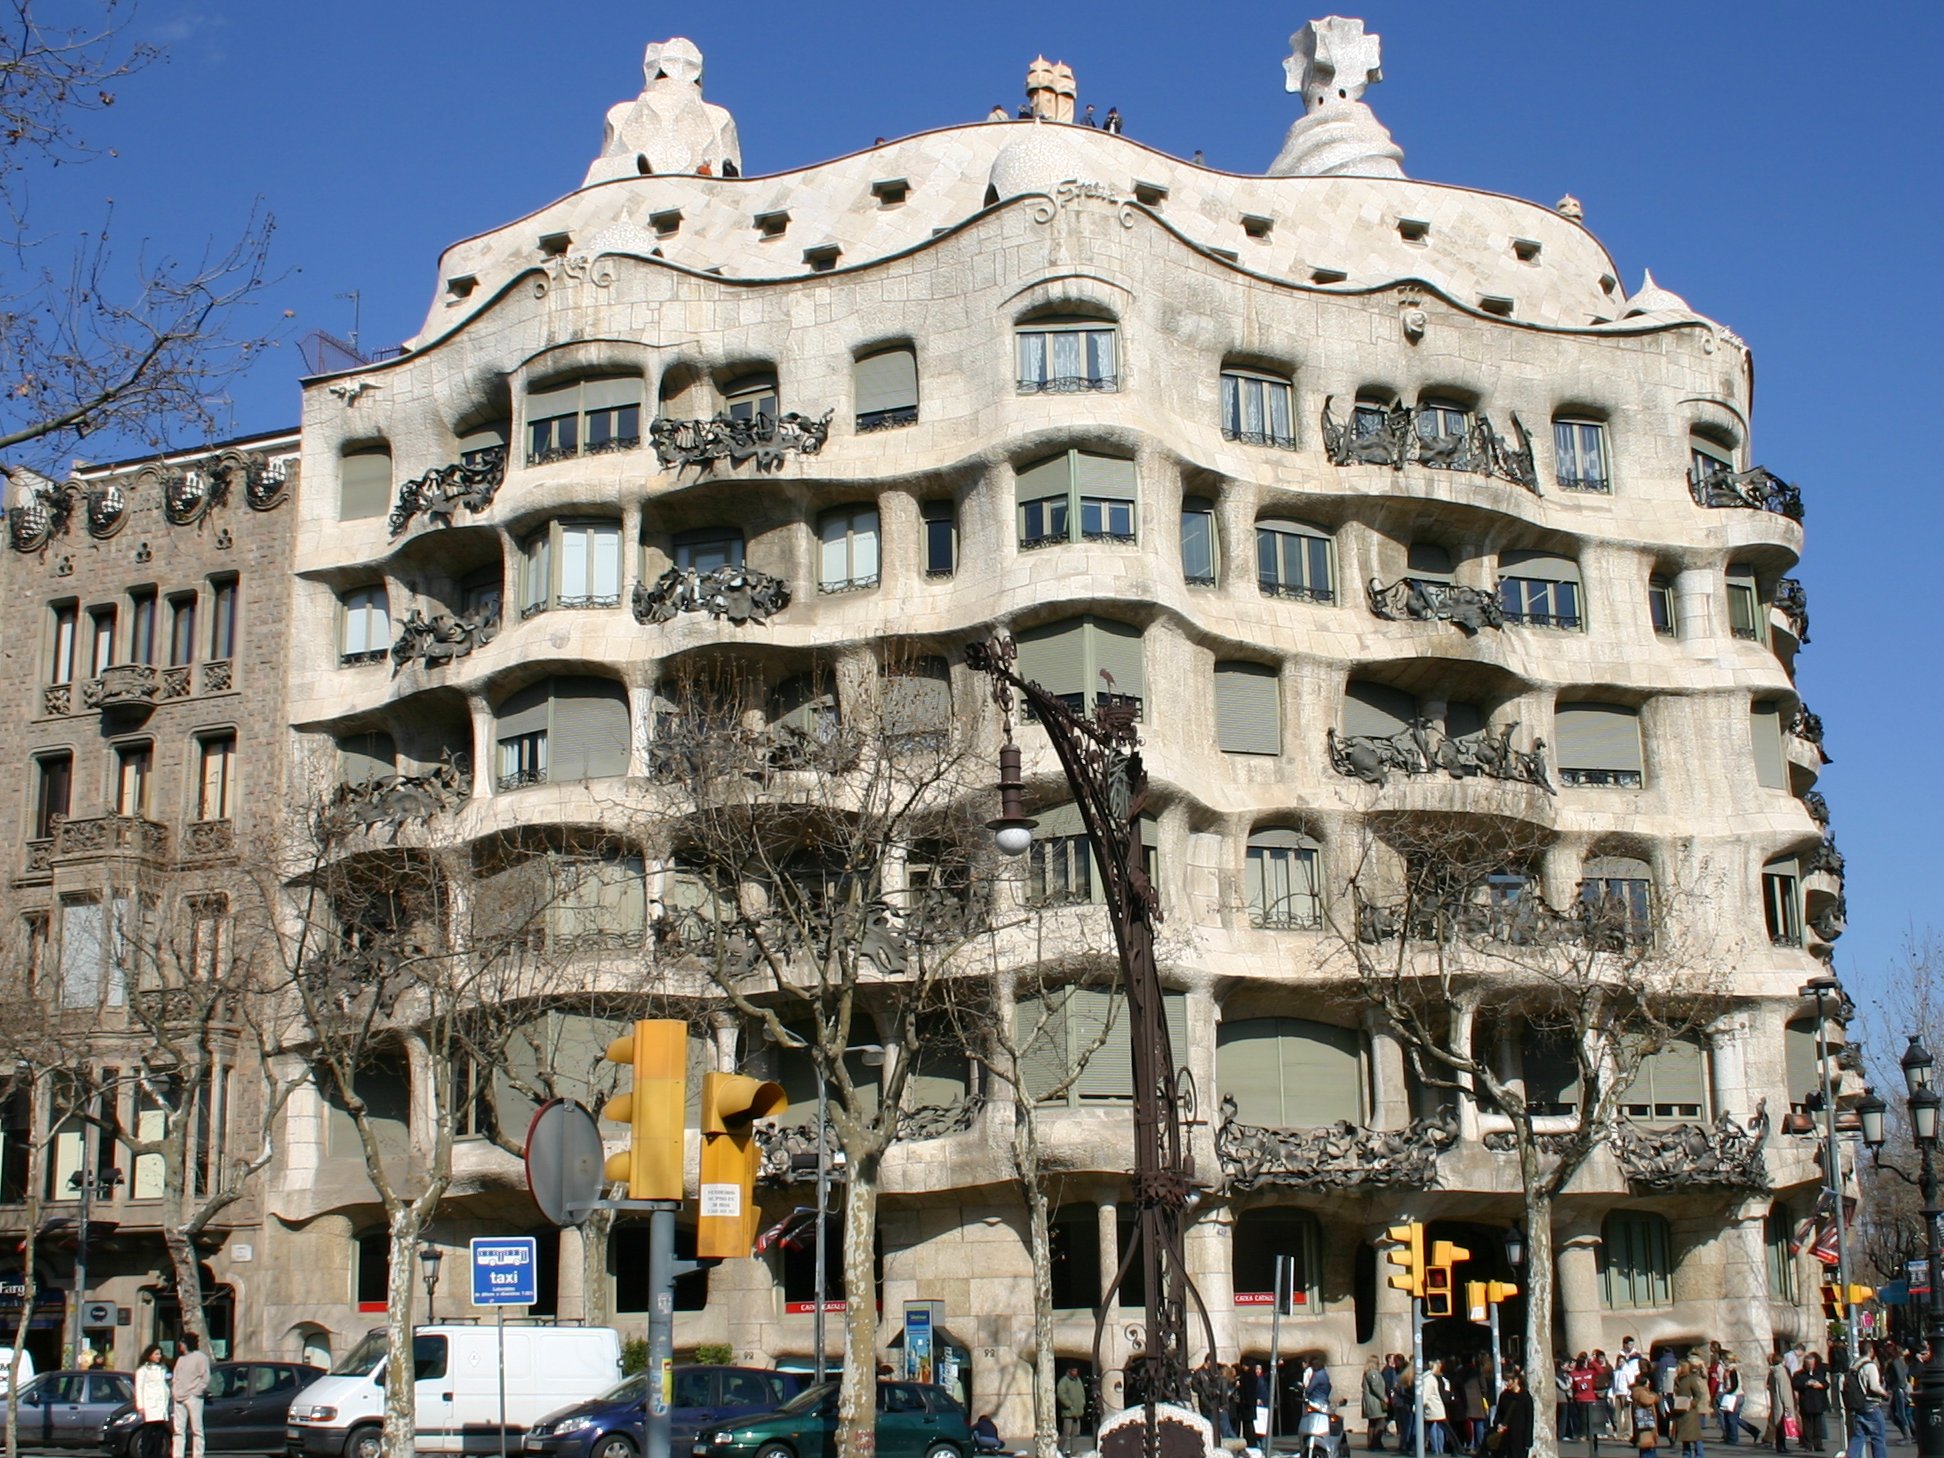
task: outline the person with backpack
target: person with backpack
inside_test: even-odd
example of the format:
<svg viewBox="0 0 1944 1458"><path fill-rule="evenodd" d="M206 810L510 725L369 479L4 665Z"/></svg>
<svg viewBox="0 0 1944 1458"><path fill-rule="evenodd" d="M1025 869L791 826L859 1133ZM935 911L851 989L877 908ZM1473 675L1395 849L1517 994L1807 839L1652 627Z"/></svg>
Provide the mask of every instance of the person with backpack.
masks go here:
<svg viewBox="0 0 1944 1458"><path fill-rule="evenodd" d="M1915 1435L1910 1396L1911 1374L1907 1353L1894 1343L1887 1343L1888 1349L1887 1357L1880 1351L1883 1378L1890 1395L1888 1413L1891 1424L1896 1427L1904 1441L1912 1441Z"/></svg>
<svg viewBox="0 0 1944 1458"><path fill-rule="evenodd" d="M1864 1458L1867 1446L1868 1458L1887 1458L1887 1437L1884 1410L1888 1397L1872 1345L1866 1343L1861 1346L1857 1360L1843 1377L1842 1396L1848 1419L1849 1438L1848 1449L1849 1458Z"/></svg>

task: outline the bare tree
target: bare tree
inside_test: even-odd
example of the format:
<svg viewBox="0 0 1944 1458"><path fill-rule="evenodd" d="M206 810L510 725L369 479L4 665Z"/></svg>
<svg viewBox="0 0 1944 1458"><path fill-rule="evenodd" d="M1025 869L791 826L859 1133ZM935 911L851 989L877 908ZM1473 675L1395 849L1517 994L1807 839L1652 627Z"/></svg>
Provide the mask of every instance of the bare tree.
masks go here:
<svg viewBox="0 0 1944 1458"><path fill-rule="evenodd" d="M1904 1277L1910 1262L1926 1258L1929 1244L1916 1188L1892 1171L1915 1171L1918 1161L1900 1061L1912 1036L1920 1037L1934 1055L1944 1031L1944 938L1933 928L1909 932L1883 982L1884 995L1873 1002L1865 1027L1869 1081L1885 1100L1887 1141L1880 1160L1860 1161L1857 1168L1863 1196L1856 1232L1861 1257L1886 1281Z"/></svg>
<svg viewBox="0 0 1944 1458"><path fill-rule="evenodd" d="M0 27L0 201L6 212L8 268L0 284L0 451L28 446L39 471L60 477L59 458L87 436L101 434L159 450L175 431L192 440L223 435L224 386L250 367L272 339L240 327L247 307L265 286L272 219L256 207L233 242L211 245L196 257L181 260L139 245L131 256L112 248L113 205L92 232L40 225L29 217L31 182L39 174L114 154L83 130L116 102L116 87L159 58L157 49L124 38L117 0L57 11L42 0L7 0ZM15 467L6 473L33 486L38 478Z"/></svg>
<svg viewBox="0 0 1944 1458"><path fill-rule="evenodd" d="M1522 1186L1527 1239L1525 1360L1536 1405L1535 1452L1554 1452L1553 1383L1554 1260L1553 1209L1557 1196L1599 1148L1646 1151L1622 1119L1625 1096L1651 1057L1708 1029L1725 1008L1720 981L1692 934L1706 897L1678 897L1672 889L1587 882L1578 900L1562 910L1547 901L1536 870L1549 835L1519 818L1480 813L1461 817L1399 814L1370 817L1357 867L1329 919L1363 1000L1381 1013L1423 1087L1472 1101L1507 1120ZM1536 1046L1553 1050L1572 1092L1512 1075L1474 1032L1473 1016L1481 1007L1521 1019L1528 1062ZM1726 1159L1749 1164L1758 1156L1763 1133L1731 1126L1725 1114L1715 1133Z"/></svg>
<svg viewBox="0 0 1944 1458"><path fill-rule="evenodd" d="M881 676L872 661L854 657L833 675L820 667L769 695L735 665L689 665L661 689L663 706L650 748L656 803L645 838L672 869L659 941L670 969L703 980L778 1048L802 1051L829 1092L828 1137L842 1157L844 1319L849 1351L839 1395L837 1445L844 1458L870 1458L874 1445L877 1320L873 1256L881 1162L904 1128L910 1073L941 1039L957 1050L948 1019L935 1014L983 917L972 896L974 868L990 840L969 816L968 749L950 714L942 662L915 658L892 662ZM882 1080L867 1086L854 1077L846 1052L869 1043L886 1052Z"/></svg>

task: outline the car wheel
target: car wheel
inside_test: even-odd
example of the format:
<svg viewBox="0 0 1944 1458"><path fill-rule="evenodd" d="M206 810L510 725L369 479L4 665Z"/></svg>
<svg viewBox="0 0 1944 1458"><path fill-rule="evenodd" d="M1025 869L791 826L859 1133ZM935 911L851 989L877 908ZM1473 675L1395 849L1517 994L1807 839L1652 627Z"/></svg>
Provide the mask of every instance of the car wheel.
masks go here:
<svg viewBox="0 0 1944 1458"><path fill-rule="evenodd" d="M938 1442L926 1450L925 1458L961 1458L960 1450L954 1444L943 1442Z"/></svg>
<svg viewBox="0 0 1944 1458"><path fill-rule="evenodd" d="M381 1458L382 1451L381 1428L375 1425L366 1425L354 1429L347 1439L344 1458Z"/></svg>
<svg viewBox="0 0 1944 1458"><path fill-rule="evenodd" d="M599 1440L592 1448L590 1458L635 1458L636 1450L634 1443L627 1436L617 1433L610 1433Z"/></svg>
<svg viewBox="0 0 1944 1458"><path fill-rule="evenodd" d="M787 1444L772 1442L761 1447L756 1454L756 1458L796 1458L793 1452Z"/></svg>

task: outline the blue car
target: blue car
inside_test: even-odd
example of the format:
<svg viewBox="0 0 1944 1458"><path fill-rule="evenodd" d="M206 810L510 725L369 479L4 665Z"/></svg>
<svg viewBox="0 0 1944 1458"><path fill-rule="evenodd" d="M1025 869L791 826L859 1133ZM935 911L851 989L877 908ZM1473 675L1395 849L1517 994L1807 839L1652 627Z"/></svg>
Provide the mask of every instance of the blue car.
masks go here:
<svg viewBox="0 0 1944 1458"><path fill-rule="evenodd" d="M644 1373L628 1378L599 1397L551 1412L528 1430L523 1443L524 1452L534 1458L638 1458L644 1447L643 1424L649 1377ZM671 1450L683 1454L702 1426L742 1416L773 1411L798 1393L806 1381L799 1373L729 1366L682 1366L674 1369L671 1415Z"/></svg>

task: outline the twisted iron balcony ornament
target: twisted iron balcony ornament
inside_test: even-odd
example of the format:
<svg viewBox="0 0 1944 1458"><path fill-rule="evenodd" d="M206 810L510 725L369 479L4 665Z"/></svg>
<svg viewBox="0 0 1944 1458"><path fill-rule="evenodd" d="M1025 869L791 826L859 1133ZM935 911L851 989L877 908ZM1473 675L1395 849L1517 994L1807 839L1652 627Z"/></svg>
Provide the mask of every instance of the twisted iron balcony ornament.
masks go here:
<svg viewBox="0 0 1944 1458"><path fill-rule="evenodd" d="M1184 1130L1196 1120L1192 1078L1174 1061L1154 951L1152 926L1161 919L1157 898L1145 871L1141 818L1149 793L1132 703L1110 693L1101 696L1089 718L1014 670L1017 645L1002 631L966 647L967 666L990 677L992 698L1004 716L1006 743L1001 762L1007 808L1000 824L1018 825L1018 752L1012 741L1013 712L1019 699L1042 725L1066 776L1102 874L1105 902L1113 925L1127 1000L1134 1089L1135 1157L1132 1184L1137 1213L1134 1235L1097 1314L1092 1354L1095 1374L1101 1373L1102 1344L1118 1290L1138 1268L1145 1298L1144 1335L1126 1378L1145 1410L1143 1450L1147 1458L1160 1458L1162 1439L1157 1404L1168 1403L1194 1411L1188 1332L1188 1301L1193 1298L1209 1353L1216 1351L1212 1321L1186 1270L1184 1230L1196 1188L1193 1155L1185 1147ZM1170 1424L1170 1451L1174 1453L1177 1424Z"/></svg>

